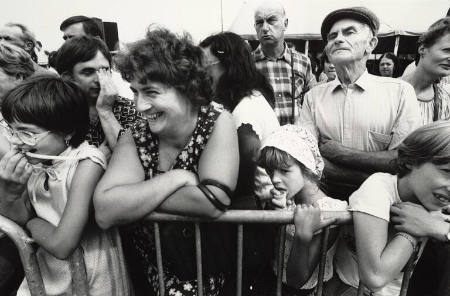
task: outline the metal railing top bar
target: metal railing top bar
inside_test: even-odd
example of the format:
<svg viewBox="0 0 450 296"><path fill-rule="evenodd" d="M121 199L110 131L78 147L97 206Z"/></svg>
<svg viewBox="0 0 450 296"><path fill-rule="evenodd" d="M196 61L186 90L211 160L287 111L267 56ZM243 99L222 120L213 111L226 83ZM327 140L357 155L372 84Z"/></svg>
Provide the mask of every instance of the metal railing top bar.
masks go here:
<svg viewBox="0 0 450 296"><path fill-rule="evenodd" d="M193 217L155 212L145 217L145 220L151 221L164 222L202 222L235 223L239 224L246 223L259 223L282 224L293 224L293 211L259 210L228 210L219 217L215 219L197 217ZM350 211L322 211L322 215L324 218L333 217L337 217L338 221L337 224L344 224L351 223L352 219L352 215Z"/></svg>

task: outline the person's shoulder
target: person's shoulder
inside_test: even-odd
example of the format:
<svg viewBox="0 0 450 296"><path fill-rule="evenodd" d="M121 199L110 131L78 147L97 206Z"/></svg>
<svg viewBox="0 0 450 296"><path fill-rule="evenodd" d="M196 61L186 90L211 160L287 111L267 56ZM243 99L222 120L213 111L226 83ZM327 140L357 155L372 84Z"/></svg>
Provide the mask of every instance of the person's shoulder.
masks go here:
<svg viewBox="0 0 450 296"><path fill-rule="evenodd" d="M319 199L316 202L321 210L324 211L344 211L348 209L348 203L345 201L337 199L328 196L324 196Z"/></svg>
<svg viewBox="0 0 450 296"><path fill-rule="evenodd" d="M406 81L402 78L398 78L386 77L379 76L371 74L368 73L367 75L372 82L378 84L382 84L386 86L392 85L393 86L404 88L407 87L411 87L411 85Z"/></svg>
<svg viewBox="0 0 450 296"><path fill-rule="evenodd" d="M77 147L72 150L72 152L76 157L76 158L80 160L89 159L94 162L100 165L103 169L107 169L106 168L107 163L106 156L100 149L95 146L90 144L86 141L84 141Z"/></svg>
<svg viewBox="0 0 450 296"><path fill-rule="evenodd" d="M396 180L396 175L394 175L387 173L382 172L378 172L369 176L363 183L364 184L371 184L380 185L382 184L387 185L391 185L393 181L394 183Z"/></svg>
<svg viewBox="0 0 450 296"><path fill-rule="evenodd" d="M360 197L362 196L367 197L372 196L376 196L381 199L381 197L387 195L389 196L395 193L394 192L396 187L397 177L398 176L387 173L377 172L368 177L362 184L350 197L350 204L352 204L352 200L356 197Z"/></svg>
<svg viewBox="0 0 450 296"><path fill-rule="evenodd" d="M289 48L290 51L294 57L296 59L300 61L310 63L310 60L308 56L295 50L294 48Z"/></svg>
<svg viewBox="0 0 450 296"><path fill-rule="evenodd" d="M305 95L305 98L309 98L309 99L314 101L321 100L328 100L333 98L329 95L324 95L326 94L330 94L337 88L339 84L340 83L335 81L337 80L332 80L334 81L326 82L314 85Z"/></svg>
<svg viewBox="0 0 450 296"><path fill-rule="evenodd" d="M250 118L263 118L266 120L271 120L272 115L276 119L275 113L263 94L259 90L254 90L251 94L241 99L241 101L237 104L232 113L234 116Z"/></svg>
<svg viewBox="0 0 450 296"><path fill-rule="evenodd" d="M251 52L251 54L253 58L256 62L264 59L264 55L262 51L261 44L259 44L257 48Z"/></svg>

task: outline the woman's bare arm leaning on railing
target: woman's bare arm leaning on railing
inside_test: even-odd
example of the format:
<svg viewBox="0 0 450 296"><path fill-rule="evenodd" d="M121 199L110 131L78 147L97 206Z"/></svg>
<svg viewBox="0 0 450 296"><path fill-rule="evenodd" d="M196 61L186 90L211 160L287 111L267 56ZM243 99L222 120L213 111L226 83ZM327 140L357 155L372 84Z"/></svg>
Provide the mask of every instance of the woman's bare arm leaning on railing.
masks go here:
<svg viewBox="0 0 450 296"><path fill-rule="evenodd" d="M121 137L116 146L108 168L104 176L98 184L94 198L97 222L104 228L119 224L126 224L140 219L158 209L162 211L187 215L213 216L219 212L196 186L198 182L197 177L194 173L179 169L175 169L147 180L144 177L144 170L140 162L134 141L129 131ZM200 180L207 178L215 179L234 189L237 176L238 157L237 138L235 130L229 114L224 112L218 119L215 125L214 130L201 157L198 171ZM226 203L228 198L220 189L208 186L221 201Z"/></svg>

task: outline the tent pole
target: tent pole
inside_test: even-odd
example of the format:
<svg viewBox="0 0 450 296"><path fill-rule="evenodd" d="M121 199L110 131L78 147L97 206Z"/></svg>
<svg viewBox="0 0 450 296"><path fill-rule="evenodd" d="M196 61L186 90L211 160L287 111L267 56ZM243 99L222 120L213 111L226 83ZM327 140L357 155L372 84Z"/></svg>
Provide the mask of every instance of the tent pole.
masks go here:
<svg viewBox="0 0 450 296"><path fill-rule="evenodd" d="M397 35L395 40L394 53L397 57L397 54L399 46L400 37L401 36Z"/></svg>
<svg viewBox="0 0 450 296"><path fill-rule="evenodd" d="M303 53L307 56L308 56L309 48L309 40L306 40L305 45L305 53Z"/></svg>
<svg viewBox="0 0 450 296"><path fill-rule="evenodd" d="M221 21L221 32L223 32L223 0L220 0L220 5Z"/></svg>

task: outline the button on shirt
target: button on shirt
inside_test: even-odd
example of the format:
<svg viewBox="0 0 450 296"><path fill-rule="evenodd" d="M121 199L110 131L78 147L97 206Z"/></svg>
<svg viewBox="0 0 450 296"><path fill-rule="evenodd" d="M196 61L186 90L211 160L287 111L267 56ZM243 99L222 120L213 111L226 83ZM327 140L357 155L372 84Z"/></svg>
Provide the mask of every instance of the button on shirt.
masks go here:
<svg viewBox="0 0 450 296"><path fill-rule="evenodd" d="M421 118L419 106L413 89L411 85L399 79L374 76L365 71L356 82L346 87L340 84L339 79L315 87L305 95L303 107L300 112L299 124L306 127L315 133L318 138L323 137L337 141L347 147L370 152L395 149L408 134L421 125Z"/></svg>
<svg viewBox="0 0 450 296"><path fill-rule="evenodd" d="M261 71L268 79L274 90L275 98L275 107L274 109L281 126L282 125L290 123L292 112L292 90L291 78L292 74L291 67L291 55L293 59L293 63L295 80L295 92L296 104L298 104L298 100L302 94L311 88L315 83L315 79L312 73L310 60L304 55L290 48L285 44L285 49L282 55L278 58L274 60L264 55L260 45L253 53L257 69ZM297 112L295 118L299 117ZM294 108L295 113L298 108Z"/></svg>

